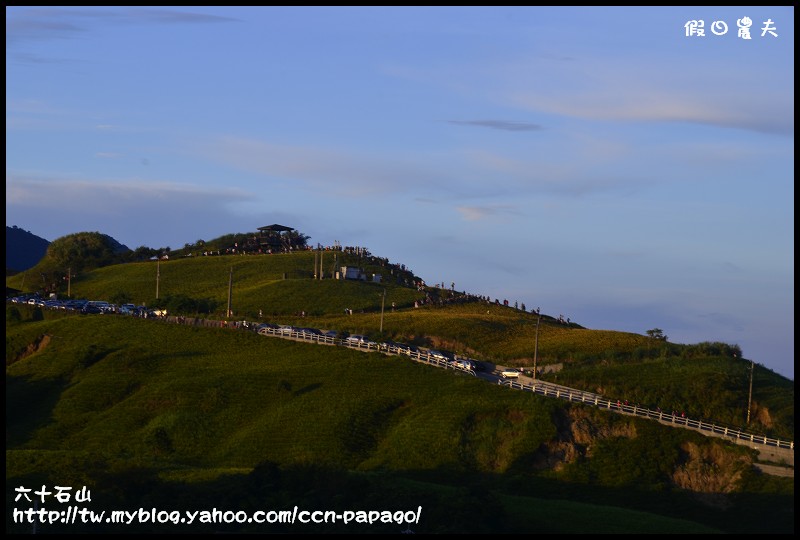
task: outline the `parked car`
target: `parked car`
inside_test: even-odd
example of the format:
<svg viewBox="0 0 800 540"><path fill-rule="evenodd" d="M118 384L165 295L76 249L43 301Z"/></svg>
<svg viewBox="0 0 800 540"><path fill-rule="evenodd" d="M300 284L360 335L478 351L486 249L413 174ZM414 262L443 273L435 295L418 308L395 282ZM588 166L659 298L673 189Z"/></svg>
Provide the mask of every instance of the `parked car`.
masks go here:
<svg viewBox="0 0 800 540"><path fill-rule="evenodd" d="M440 351L431 349L427 351L430 356L438 360L445 362L448 362L453 359L449 357Z"/></svg>
<svg viewBox="0 0 800 540"><path fill-rule="evenodd" d="M421 352L416 346L405 344L399 344L398 348L400 353L408 355L408 356L417 355Z"/></svg>
<svg viewBox="0 0 800 540"><path fill-rule="evenodd" d="M391 341L387 341L380 344L382 349L392 353L409 355L410 356L416 352L417 348L413 346L402 343L395 342Z"/></svg>
<svg viewBox="0 0 800 540"><path fill-rule="evenodd" d="M501 375L503 379L510 378L518 378L521 374L519 370L514 368L506 368L501 371Z"/></svg>
<svg viewBox="0 0 800 540"><path fill-rule="evenodd" d="M81 310L81 313L86 314L102 314L103 310L98 306L94 304L85 304Z"/></svg>
<svg viewBox="0 0 800 540"><path fill-rule="evenodd" d="M257 325L256 331L261 334L273 334L268 330L276 330L279 326L271 323L262 323Z"/></svg>
<svg viewBox="0 0 800 540"><path fill-rule="evenodd" d="M470 360L461 358L451 361L450 364L457 368L474 371L475 367L474 363Z"/></svg>
<svg viewBox="0 0 800 540"><path fill-rule="evenodd" d="M314 336L321 336L322 334L319 329L301 327L296 329L296 332L301 335L301 337L308 339L313 339Z"/></svg>
<svg viewBox="0 0 800 540"><path fill-rule="evenodd" d="M363 335L353 334L345 339L345 344L350 345L358 345L356 346L365 345L376 345L378 344L370 340Z"/></svg>

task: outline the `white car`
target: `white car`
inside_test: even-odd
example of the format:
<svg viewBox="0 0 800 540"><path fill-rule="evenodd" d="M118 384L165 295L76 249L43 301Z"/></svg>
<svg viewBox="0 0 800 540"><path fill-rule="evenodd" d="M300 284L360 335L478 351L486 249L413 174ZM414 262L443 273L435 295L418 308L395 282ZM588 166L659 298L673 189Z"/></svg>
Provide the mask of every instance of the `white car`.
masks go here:
<svg viewBox="0 0 800 540"><path fill-rule="evenodd" d="M351 335L345 339L345 343L349 345L361 346L365 345L369 346L378 344L366 338L365 336L361 335L353 334L355 335Z"/></svg>
<svg viewBox="0 0 800 540"><path fill-rule="evenodd" d="M501 371L501 375L503 379L510 378L518 378L521 374L519 370L518 369L510 368L506 368Z"/></svg>
<svg viewBox="0 0 800 540"><path fill-rule="evenodd" d="M428 354L435 359L440 361L447 362L451 359L446 356L446 355L439 351L438 350L430 349L429 351L428 349Z"/></svg>
<svg viewBox="0 0 800 540"><path fill-rule="evenodd" d="M448 363L457 368L474 371L475 367L472 361L465 359L457 359Z"/></svg>

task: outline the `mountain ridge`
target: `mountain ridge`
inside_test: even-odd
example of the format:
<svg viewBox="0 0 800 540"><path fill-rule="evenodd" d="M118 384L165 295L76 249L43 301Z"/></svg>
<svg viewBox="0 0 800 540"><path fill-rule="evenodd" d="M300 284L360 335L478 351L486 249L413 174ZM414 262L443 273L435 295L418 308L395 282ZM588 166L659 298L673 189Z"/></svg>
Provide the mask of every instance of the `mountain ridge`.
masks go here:
<svg viewBox="0 0 800 540"><path fill-rule="evenodd" d="M7 272L19 272L27 270L35 266L44 256L50 243L49 241L19 227L6 225L6 264Z"/></svg>

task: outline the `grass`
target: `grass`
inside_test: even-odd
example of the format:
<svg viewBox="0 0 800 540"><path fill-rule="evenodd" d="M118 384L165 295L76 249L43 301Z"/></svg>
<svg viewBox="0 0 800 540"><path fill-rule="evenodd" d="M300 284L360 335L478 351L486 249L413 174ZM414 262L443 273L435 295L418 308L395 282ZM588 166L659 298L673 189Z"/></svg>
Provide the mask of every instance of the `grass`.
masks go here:
<svg viewBox="0 0 800 540"><path fill-rule="evenodd" d="M26 444L44 448L76 448L157 460L166 453L181 462L205 467L221 459L236 466L253 466L264 459L290 463L324 462L331 458L330 443L343 432L351 434L337 443L348 467L360 462L360 457L373 451L378 441L384 441L386 452L372 457L373 466L396 466L402 460L414 468L434 468L448 461L457 461L451 442L437 437L443 431L457 432L466 417L517 402L517 409L531 409L522 396L512 392L498 399L490 386L406 360L337 348L293 343L278 339L220 329L199 329L135 319L78 317L37 324L36 330L54 336L50 346L33 356L15 363L7 369L7 383L13 386L16 402L42 397L37 393L62 387L59 401L48 413L53 420L41 429L44 414L27 413L14 422L12 434L35 433ZM535 425L528 425L518 436L539 430ZM84 345L82 335L93 335L93 345ZM208 440L225 441L210 449ZM425 430L416 425L426 416ZM443 403L442 390L451 395ZM411 403L424 403L425 407L411 407ZM477 434L475 444L485 444ZM404 448L400 456L392 449ZM146 344L139 336L147 333Z"/></svg>
<svg viewBox="0 0 800 540"><path fill-rule="evenodd" d="M749 360L722 355L697 356L685 346L655 341L642 334L584 328L577 324L565 325L544 314L536 340L537 316L504 306L475 301L464 303L438 303L452 300L455 292L432 288L421 291L405 285L409 275L379 259L362 259L338 252L338 266L361 264L368 273L382 273L385 283L327 279L314 281L314 252L299 253L250 256L185 257L164 261L121 264L89 271L72 280L72 296L106 300L123 294L136 303L154 304L157 272L161 299L179 296L200 300L209 298L216 309L203 317L225 319L229 278L233 269L232 306L236 319L258 320L363 334L376 341L391 340L442 349L513 367L532 368L534 343L538 341L537 365L563 364L563 371L543 378L619 399L686 412L691 417L711 420L739 429L746 417ZM747 431L794 439L793 382L758 365L754 375L753 404L755 413ZM20 286L23 275L7 276L7 286ZM333 271L333 252L325 253L326 272ZM434 300L415 309L414 304L428 295ZM353 310L353 315L344 315L345 308Z"/></svg>
<svg viewBox="0 0 800 540"><path fill-rule="evenodd" d="M419 532L786 532L793 529L793 479L761 477L746 466L752 459L747 450L688 432L488 384L483 381L399 358L282 340L234 330L190 327L125 317L72 315L44 310L40 321L29 306L7 307L6 340L7 490L23 484L91 485L106 507L153 505L192 508L211 506L243 509L296 504L353 508L424 506L427 521ZM157 268L160 296L213 300L217 311L203 316L222 318L232 268L235 318L257 320L259 310L272 322L338 330L443 349L510 366L531 367L537 316L484 302L450 303L455 293L433 288L419 291L376 259L364 269L384 275L384 283L313 279L313 252L262 256L194 257L100 268L72 279L72 296L99 299L123 296L153 306ZM545 379L647 405L680 408L693 416L733 423L741 417L750 361L719 355L684 354L682 345L658 343L643 335L563 325L544 315L538 332L539 365L563 363L563 370ZM727 507L712 506L675 487L673 475L684 467L691 447L711 456L730 456L724 472L740 476L731 494L715 494ZM759 366L754 373L754 427L793 439L793 383ZM709 462L701 472L714 479L718 462ZM7 277L7 286L20 286L23 275ZM347 532L388 532L361 525ZM434 302L414 308L428 294ZM266 532L246 527L231 532ZM553 469L553 461L570 463Z"/></svg>
<svg viewBox="0 0 800 540"><path fill-rule="evenodd" d="M655 515L649 512L635 511L617 507L612 505L589 504L564 500L556 500L508 495L499 496L513 523L512 529L521 533L604 534L661 534L667 531L673 534L718 534L724 531L689 520Z"/></svg>
<svg viewBox="0 0 800 540"><path fill-rule="evenodd" d="M225 506L245 509L252 505L299 503L369 508L376 504L426 506L426 526L436 532L588 530L621 531L633 531L710 532L753 522L752 514L739 508L727 527L705 522L701 514L679 519L658 498L686 497L669 485L669 472L680 466L682 445L689 442L740 455L743 450L695 434L504 388L401 358L300 343L231 330L188 327L132 318L105 316L48 316L44 320L7 324L7 488L40 482L92 486L105 505L169 504L175 507ZM560 471L541 469L542 452L560 443L570 409L583 411L578 417L598 433L639 433L632 441L602 436L591 455ZM518 505L530 494L518 485L548 485L555 499L545 521L540 511L531 511L527 526ZM747 480L755 489L747 504L753 505L772 495L772 509L786 509L791 479L759 484L754 477ZM19 360L19 353L43 336L49 336L46 346ZM631 494L611 504L606 497L622 488ZM581 519L561 520L571 512L581 512ZM635 465L645 454L647 467ZM534 496L530 509L542 507ZM476 516L475 504L487 511ZM784 516L774 527L786 527Z"/></svg>

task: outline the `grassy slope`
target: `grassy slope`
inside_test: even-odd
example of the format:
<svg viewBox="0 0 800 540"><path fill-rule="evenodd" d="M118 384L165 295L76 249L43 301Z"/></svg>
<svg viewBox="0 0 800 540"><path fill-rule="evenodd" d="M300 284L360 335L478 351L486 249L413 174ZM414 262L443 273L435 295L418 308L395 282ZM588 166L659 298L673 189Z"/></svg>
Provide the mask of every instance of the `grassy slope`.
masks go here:
<svg viewBox="0 0 800 540"><path fill-rule="evenodd" d="M612 488L587 478L604 478L597 466L581 462L552 480L569 479L578 484L539 484L531 465L538 448L555 437L557 411L567 406L559 401L510 390L402 359L321 346L308 345L229 330L197 329L128 318L95 316L61 318L7 325L7 482L7 487L36 480L96 486L105 499L140 503L139 496L157 502L159 493L176 493L221 506L220 493L230 488L230 508L246 507L243 493L256 497L258 464L274 461L283 469L284 481L274 487L279 496L308 501L309 493L295 494L292 485L310 486L341 469L373 474L365 489L393 504L426 501L427 530L470 532L490 525L505 530L580 532L652 531L699 532L763 526L755 518L761 499L733 513L708 509L692 514L692 507L667 487L659 469L626 468L625 490L635 495L620 501ZM700 435L648 424L671 456L684 440L712 444ZM642 458L637 450L627 457L612 441L599 447L596 463ZM45 349L13 363L25 346L44 334L52 337ZM785 508L792 482L763 488L782 497L772 510ZM598 428L627 420L588 410ZM410 486L412 477L429 485L407 488L407 499L392 499L396 485ZM552 511L544 515L537 501L543 491L532 486L547 486ZM351 474L331 479L331 486L361 482ZM371 499L360 499L356 488L351 503L370 508ZM488 516L467 510L476 504L487 505ZM769 530L783 530L788 518L782 515ZM562 520L572 512L580 512L583 520ZM508 479L520 479L524 488L507 485ZM480 482L481 489L462 487L469 481ZM462 501L467 509L463 513L450 507ZM492 512L504 517L504 523L493 523ZM617 507L610 512L605 501L616 501ZM321 502L330 504L334 497L328 493ZM269 499L274 505L287 500Z"/></svg>
<svg viewBox="0 0 800 540"><path fill-rule="evenodd" d="M183 258L160 262L159 296L184 295L197 299L210 298L217 302L217 318L224 318L231 267L234 273L232 307L238 319L257 320L259 309L272 322L338 330L432 346L507 365L532 367L536 328L536 315L509 308L480 302L413 308L414 301L423 298L426 293L398 284L387 268L375 263L366 267L367 272L384 274L384 284L310 279L314 269L314 252L260 256L223 256ZM701 359L661 358L647 359L648 351L656 351L663 345L639 334L561 325L545 314L540 325L538 343L538 365L564 363L564 371L543 378L640 404L683 411L692 417L714 420L738 429L744 425L749 374L747 360L717 357ZM155 296L157 264L152 261L111 266L91 271L72 280L72 296L105 300L123 292L139 303L151 303ZM748 431L794 439L793 383L760 366L755 371L753 394L754 416ZM339 265L358 264L358 258L338 253ZM22 275L7 277L7 286L21 287ZM333 254L325 254L325 269L332 270ZM382 291L386 290L385 311L381 317ZM449 292L430 290L433 295L449 296ZM352 317L343 315L345 307L354 310ZM390 309L393 301L399 309ZM307 317L297 316L303 310Z"/></svg>

